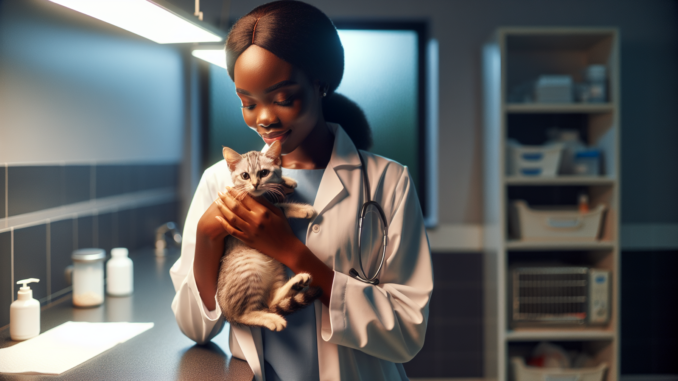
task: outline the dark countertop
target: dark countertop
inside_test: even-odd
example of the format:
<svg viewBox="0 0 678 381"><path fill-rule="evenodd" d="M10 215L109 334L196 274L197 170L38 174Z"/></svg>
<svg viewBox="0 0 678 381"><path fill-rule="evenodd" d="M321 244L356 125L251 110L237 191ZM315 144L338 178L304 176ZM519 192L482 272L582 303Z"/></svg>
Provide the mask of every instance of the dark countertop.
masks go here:
<svg viewBox="0 0 678 381"><path fill-rule="evenodd" d="M228 326L206 346L197 345L182 334L177 325L171 307L171 302L175 294L168 270L180 255L177 249L169 251L165 257L156 257L153 250L134 251L129 255L134 264L134 294L127 297L114 297L106 296L104 305L94 308L73 308L69 295L43 308L41 315L41 333L68 321L109 322L154 322L153 328L57 376L37 375L0 374L0 380L37 380L41 379L88 380L206 380L210 379L248 381L253 380L253 373L246 362L232 357L228 345ZM10 339L8 327L0 332L0 349L17 344Z"/></svg>

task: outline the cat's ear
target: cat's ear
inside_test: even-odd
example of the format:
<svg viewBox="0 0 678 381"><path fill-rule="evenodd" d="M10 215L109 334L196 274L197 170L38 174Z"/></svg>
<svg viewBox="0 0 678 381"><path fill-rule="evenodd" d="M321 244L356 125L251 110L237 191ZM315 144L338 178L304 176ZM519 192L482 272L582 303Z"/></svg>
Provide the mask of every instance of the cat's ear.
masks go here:
<svg viewBox="0 0 678 381"><path fill-rule="evenodd" d="M227 147L223 147L223 156L226 161L229 168L232 172L234 170L236 165L242 160L242 156L232 149Z"/></svg>
<svg viewBox="0 0 678 381"><path fill-rule="evenodd" d="M264 155L272 161L276 165L280 165L281 163L281 158L280 156L282 147L281 146L280 142L276 140L270 145L268 150L266 151Z"/></svg>

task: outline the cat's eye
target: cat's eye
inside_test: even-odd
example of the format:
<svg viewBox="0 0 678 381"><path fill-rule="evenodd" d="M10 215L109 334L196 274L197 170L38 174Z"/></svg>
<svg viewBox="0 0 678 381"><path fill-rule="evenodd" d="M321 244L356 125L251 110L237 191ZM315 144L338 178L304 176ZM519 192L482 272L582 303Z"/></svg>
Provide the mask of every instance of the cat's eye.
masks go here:
<svg viewBox="0 0 678 381"><path fill-rule="evenodd" d="M262 178L267 176L270 172L269 170L264 169L259 172L259 177Z"/></svg>
<svg viewBox="0 0 678 381"><path fill-rule="evenodd" d="M249 173L245 172L244 171L241 175L241 176L244 180L248 180L250 178Z"/></svg>

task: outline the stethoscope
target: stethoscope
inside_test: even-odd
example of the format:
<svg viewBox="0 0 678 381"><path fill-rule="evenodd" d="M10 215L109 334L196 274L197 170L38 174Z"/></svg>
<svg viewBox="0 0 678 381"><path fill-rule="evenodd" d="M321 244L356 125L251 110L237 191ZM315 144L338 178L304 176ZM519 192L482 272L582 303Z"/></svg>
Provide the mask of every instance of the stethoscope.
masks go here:
<svg viewBox="0 0 678 381"><path fill-rule="evenodd" d="M358 253L360 268L362 276L353 268L349 271L349 275L358 280L368 284L377 285L379 284L379 280L377 277L384 263L387 243L388 228L383 210L377 201L371 200L370 184L368 179L366 167L362 157L359 152L358 154L361 162L361 168L363 177L366 202L362 206L358 226ZM362 250L361 243L363 223L370 206L374 207L377 210L383 233L382 243L381 258L377 269L373 276L369 278L364 269L362 263Z"/></svg>

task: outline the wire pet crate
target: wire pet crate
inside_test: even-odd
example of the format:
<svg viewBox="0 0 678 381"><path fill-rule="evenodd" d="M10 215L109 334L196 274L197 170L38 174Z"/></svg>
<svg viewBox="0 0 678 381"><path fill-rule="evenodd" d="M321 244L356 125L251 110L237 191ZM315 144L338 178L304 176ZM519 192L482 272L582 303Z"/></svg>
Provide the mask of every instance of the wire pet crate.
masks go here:
<svg viewBox="0 0 678 381"><path fill-rule="evenodd" d="M589 284L589 267L532 267L530 268L517 268L512 271L512 320L514 325L547 324L583 324L587 322Z"/></svg>

